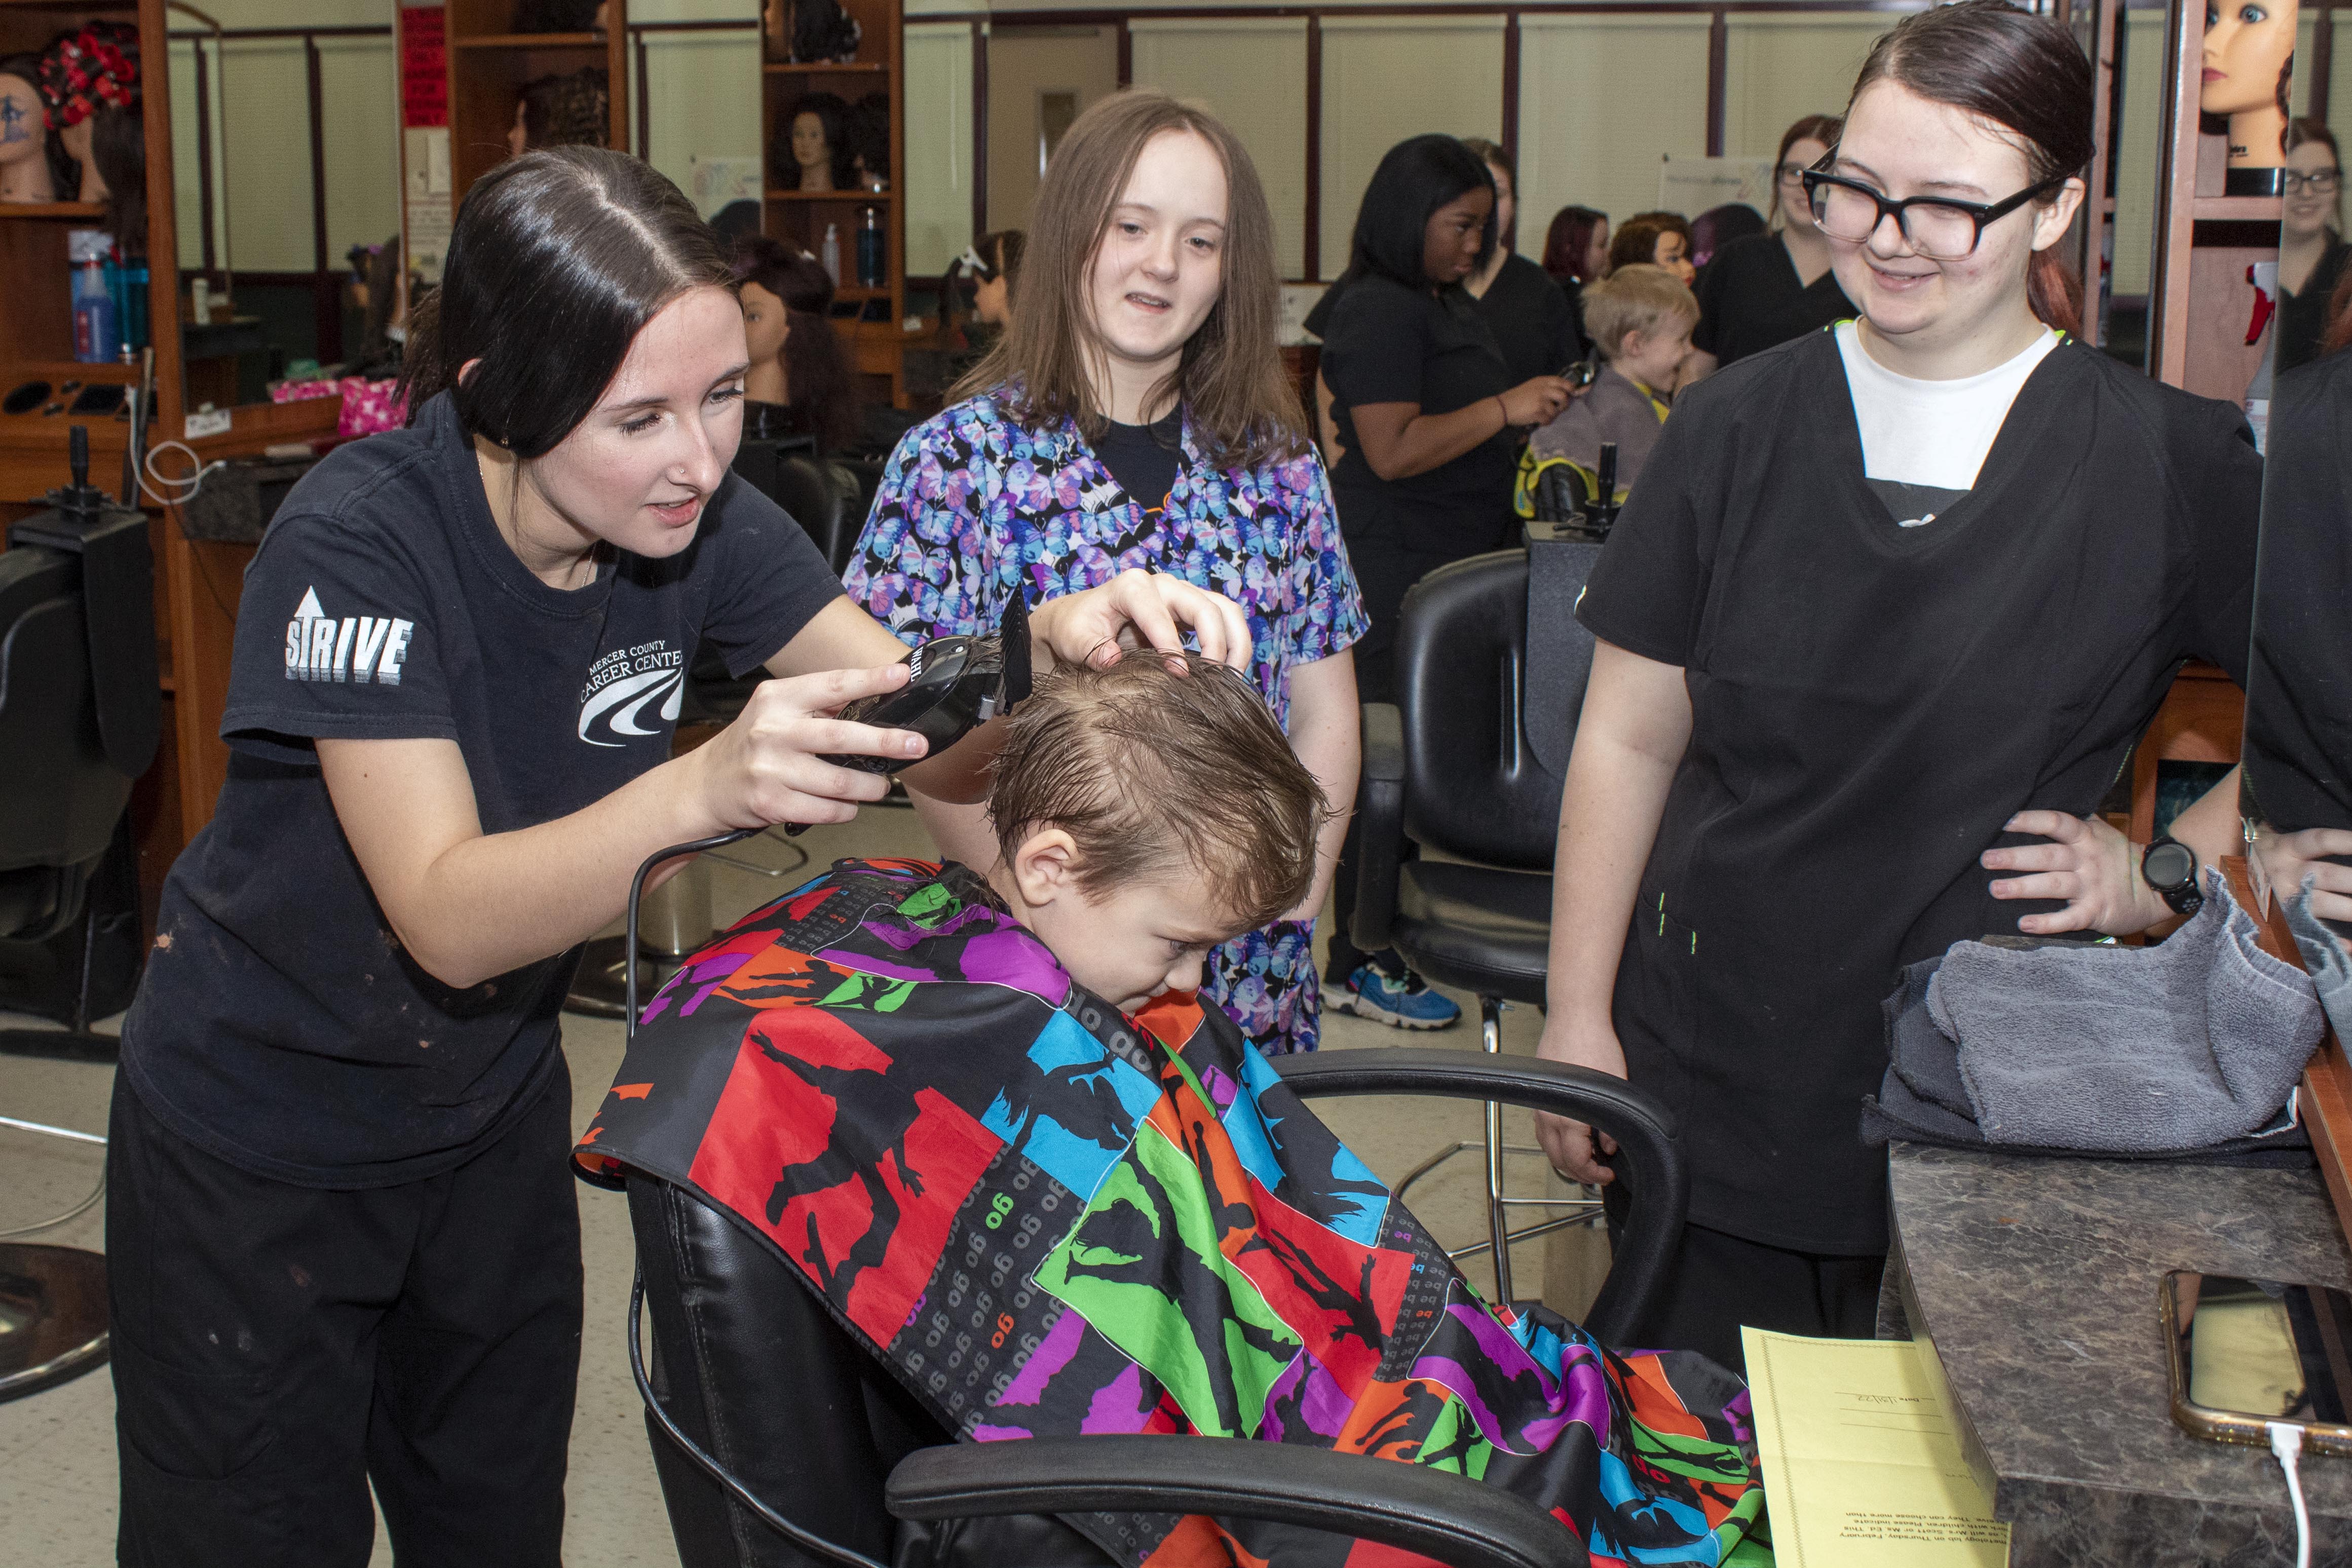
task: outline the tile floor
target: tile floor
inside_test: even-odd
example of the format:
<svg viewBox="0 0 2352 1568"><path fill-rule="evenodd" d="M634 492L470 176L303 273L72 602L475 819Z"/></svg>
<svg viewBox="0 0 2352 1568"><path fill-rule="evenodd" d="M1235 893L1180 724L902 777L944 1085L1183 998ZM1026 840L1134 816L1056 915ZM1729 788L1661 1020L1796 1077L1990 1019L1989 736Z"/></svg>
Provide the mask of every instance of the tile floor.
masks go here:
<svg viewBox="0 0 2352 1568"><path fill-rule="evenodd" d="M621 1337L634 1257L622 1197L581 1186L586 1275L586 1330L567 1492L567 1556L603 1568L672 1568L677 1561ZM111 1382L103 1371L0 1407L0 1561L54 1568L93 1568L113 1562L116 1479ZM1470 1103L1367 1098L1322 1102L1320 1113L1383 1178L1392 1182L1445 1142L1477 1135L1478 1110ZM98 1151L0 1127L0 1229L25 1224L71 1207L98 1178ZM0 1057L0 1113L102 1133L113 1076L111 1068ZM1590 1230L1513 1247L1518 1293L1542 1291L1555 1310L1580 1313L1605 1258L1605 1244ZM1483 1236L1475 1156L1461 1156L1415 1187L1412 1207L1447 1245L1465 1245ZM813 831L798 841L821 865L842 854L929 853L928 841L910 811L876 809L847 826ZM563 1038L575 1085L575 1120L584 1127L620 1060L621 1025L566 1015ZM714 906L726 919L793 884L721 865L714 869ZM1344 1016L1326 1020L1325 1050L1363 1049L1403 1043L1397 1032ZM33 1240L102 1248L102 1209ZM1411 1043L1477 1050L1475 1003L1462 996L1465 1020L1445 1033L1411 1037ZM1530 1053L1540 1024L1532 1010L1516 1010L1506 1017L1505 1050ZM793 864L794 849L761 839L738 852L775 867ZM1539 1158L1513 1160L1517 1192L1538 1193L1548 1176ZM1529 1142L1526 1115L1514 1113L1513 1142ZM372 1568L393 1563L380 1531ZM1473 1260L1469 1272L1485 1287L1492 1279L1487 1266Z"/></svg>

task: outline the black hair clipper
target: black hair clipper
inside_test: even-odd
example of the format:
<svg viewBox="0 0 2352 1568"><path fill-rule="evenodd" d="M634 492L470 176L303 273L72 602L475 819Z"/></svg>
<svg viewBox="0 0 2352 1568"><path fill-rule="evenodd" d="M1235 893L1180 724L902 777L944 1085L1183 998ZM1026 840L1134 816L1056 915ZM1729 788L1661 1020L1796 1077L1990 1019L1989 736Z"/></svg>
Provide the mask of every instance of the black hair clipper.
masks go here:
<svg viewBox="0 0 2352 1568"><path fill-rule="evenodd" d="M1024 598L1016 589L994 636L950 636L918 643L902 661L911 667L907 684L897 691L855 700L838 710L840 718L876 727L915 731L929 741L928 756L935 756L993 716L1007 714L1030 695L1032 681L1030 640ZM858 755L826 755L824 761L873 773L890 773L902 764L890 758Z"/></svg>

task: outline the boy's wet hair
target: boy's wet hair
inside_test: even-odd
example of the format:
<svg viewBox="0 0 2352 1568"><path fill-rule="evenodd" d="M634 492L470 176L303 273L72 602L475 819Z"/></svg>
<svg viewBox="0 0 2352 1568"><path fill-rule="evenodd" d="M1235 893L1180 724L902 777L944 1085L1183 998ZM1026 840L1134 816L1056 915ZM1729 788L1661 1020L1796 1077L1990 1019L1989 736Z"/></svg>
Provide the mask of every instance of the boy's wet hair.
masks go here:
<svg viewBox="0 0 2352 1568"><path fill-rule="evenodd" d="M1262 925L1297 904L1312 885L1318 832L1329 813L1320 788L1255 690L1234 670L1197 656L1134 652L1104 667L1066 666L1039 679L1033 695L1016 709L994 767L988 811L1007 862L1027 837L1053 826L1070 833L1078 850L1078 884L1090 894L1160 876L1201 876L1244 930Z"/></svg>

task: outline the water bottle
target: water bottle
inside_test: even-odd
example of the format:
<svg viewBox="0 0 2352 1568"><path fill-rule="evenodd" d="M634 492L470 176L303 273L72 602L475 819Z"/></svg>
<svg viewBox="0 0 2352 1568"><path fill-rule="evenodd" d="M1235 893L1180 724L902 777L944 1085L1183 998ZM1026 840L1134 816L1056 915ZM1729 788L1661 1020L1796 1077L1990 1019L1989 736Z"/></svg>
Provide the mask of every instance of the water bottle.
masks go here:
<svg viewBox="0 0 2352 1568"><path fill-rule="evenodd" d="M841 282L841 257L837 225L828 223L820 248L820 264L837 289Z"/></svg>
<svg viewBox="0 0 2352 1568"><path fill-rule="evenodd" d="M149 261L144 256L131 258L125 265L126 286L125 294L129 308L125 339L131 350L144 350L150 343L149 290L152 283Z"/></svg>
<svg viewBox="0 0 2352 1568"><path fill-rule="evenodd" d="M879 208L870 206L865 209L857 239L857 275L860 287L878 288L885 286L887 276L886 238Z"/></svg>
<svg viewBox="0 0 2352 1568"><path fill-rule="evenodd" d="M120 328L114 298L108 282L104 263L110 242L102 230L73 231L68 237L69 254L74 267L71 293L75 359L80 362L110 362L115 360L120 344Z"/></svg>

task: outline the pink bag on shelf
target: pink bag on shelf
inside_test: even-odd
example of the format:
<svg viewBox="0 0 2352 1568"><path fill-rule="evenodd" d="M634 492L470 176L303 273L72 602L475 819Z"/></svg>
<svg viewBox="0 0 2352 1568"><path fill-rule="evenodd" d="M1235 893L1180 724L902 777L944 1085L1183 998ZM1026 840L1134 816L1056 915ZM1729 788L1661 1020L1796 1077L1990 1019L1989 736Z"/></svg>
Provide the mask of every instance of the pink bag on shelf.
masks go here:
<svg viewBox="0 0 2352 1568"><path fill-rule="evenodd" d="M358 376L337 379L278 383L270 389L273 402L285 402L340 395L343 400L338 424L338 437L348 439L402 427L405 420L405 403L398 394L398 383L394 379L369 380Z"/></svg>

